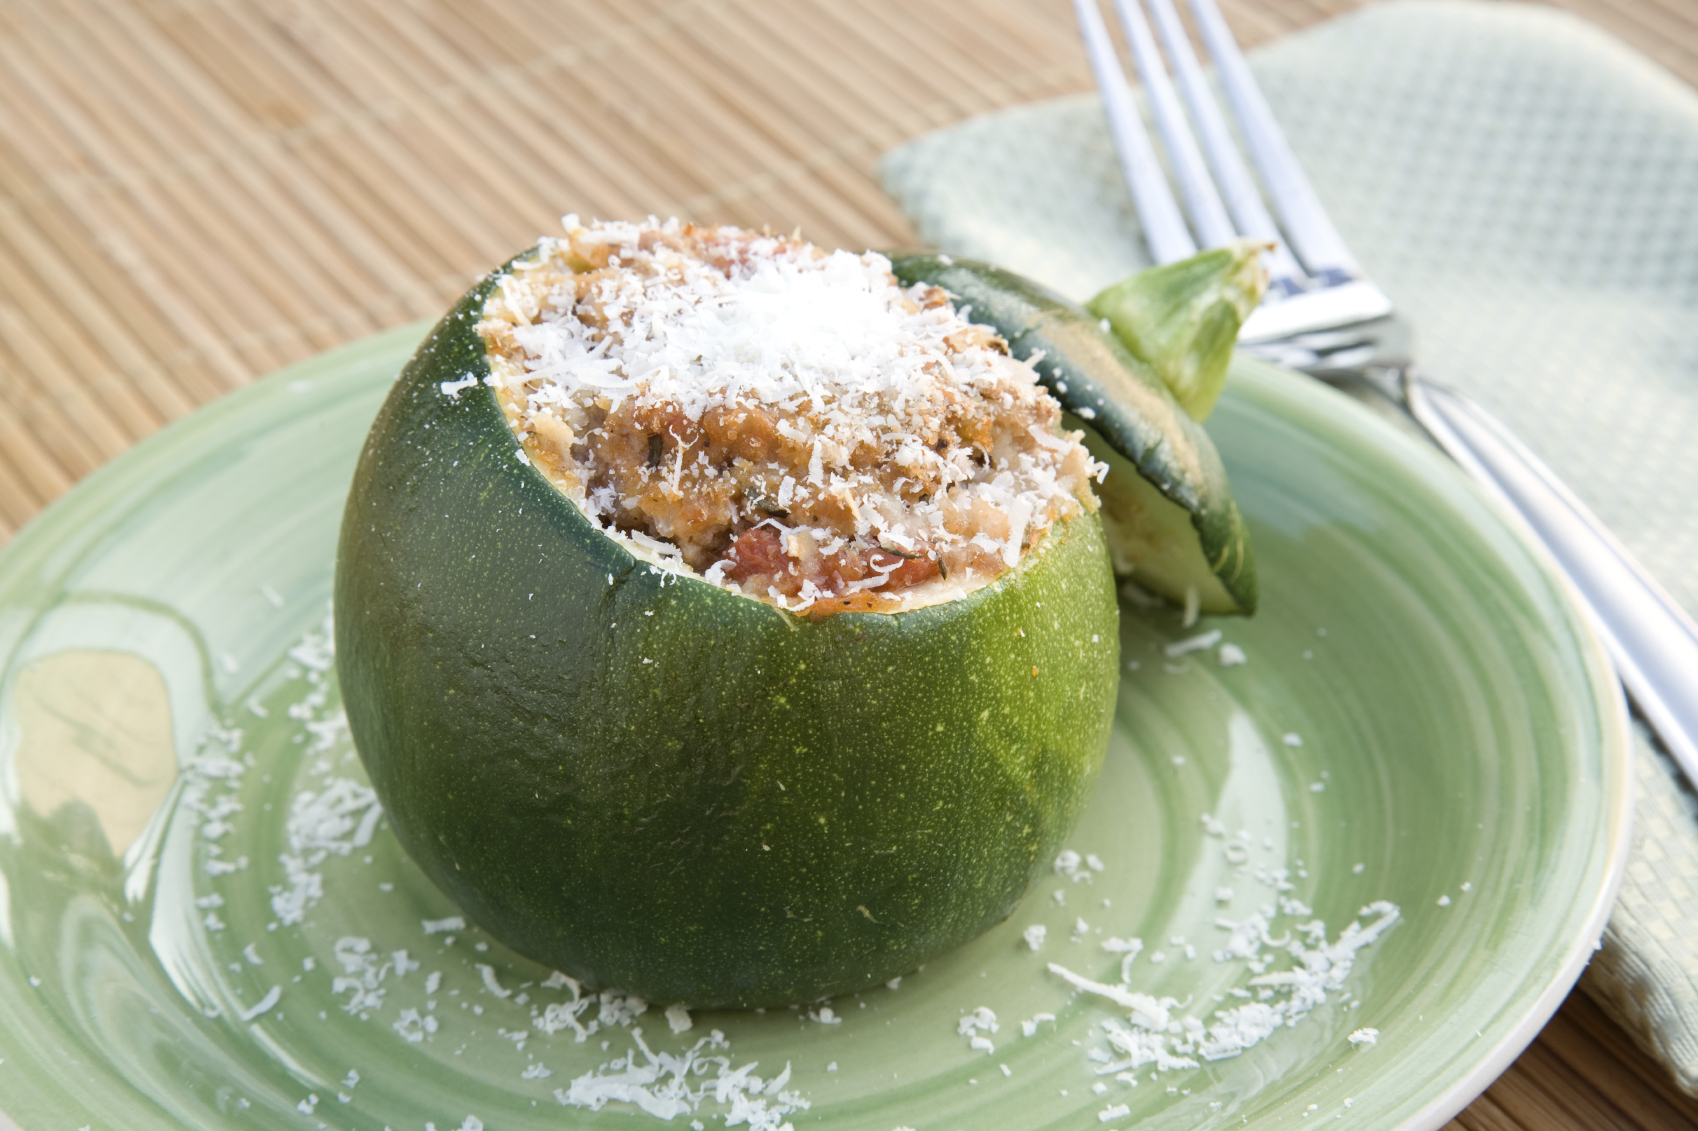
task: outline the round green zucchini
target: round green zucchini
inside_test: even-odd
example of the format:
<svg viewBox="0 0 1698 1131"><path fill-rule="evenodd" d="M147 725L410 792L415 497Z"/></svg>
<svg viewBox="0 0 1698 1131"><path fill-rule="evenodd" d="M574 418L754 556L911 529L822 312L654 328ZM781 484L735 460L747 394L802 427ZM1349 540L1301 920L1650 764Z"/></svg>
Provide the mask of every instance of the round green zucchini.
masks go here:
<svg viewBox="0 0 1698 1131"><path fill-rule="evenodd" d="M421 868L485 930L518 951L592 985L699 1007L758 1007L821 999L901 975L1007 917L1074 824L1101 766L1117 688L1118 638L1113 576L1096 516L1061 522L1003 578L956 601L893 614L847 612L811 621L642 560L602 532L527 462L488 385L460 385L489 371L476 321L499 272L469 292L432 332L388 396L361 455L344 516L334 587L337 664L353 738L398 839Z"/></svg>
<svg viewBox="0 0 1698 1131"><path fill-rule="evenodd" d="M1100 492L1103 522L1116 569L1152 592L1205 613L1253 613L1257 600L1256 575L1247 527L1233 499L1224 467L1207 433L1181 406L1157 372L1101 327L1098 318L1027 278L987 264L934 252L892 253L893 271L905 285L923 281L943 288L971 310L971 318L999 330L1016 359L1037 358L1038 377L1072 416L1066 427L1084 427L1091 454L1111 467ZM1201 273L1212 278L1220 266L1210 259Z"/></svg>

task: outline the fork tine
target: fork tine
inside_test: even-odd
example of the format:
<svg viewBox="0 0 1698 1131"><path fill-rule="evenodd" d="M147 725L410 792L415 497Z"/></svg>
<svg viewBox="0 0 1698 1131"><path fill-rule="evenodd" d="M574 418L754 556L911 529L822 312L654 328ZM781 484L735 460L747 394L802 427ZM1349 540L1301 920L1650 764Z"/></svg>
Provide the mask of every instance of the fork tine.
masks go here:
<svg viewBox="0 0 1698 1131"><path fill-rule="evenodd" d="M1263 255L1270 274L1270 293L1289 294L1303 289L1304 275L1274 223L1228 129L1171 0L1148 0L1150 13L1167 54L1209 165L1240 234L1275 245Z"/></svg>
<svg viewBox="0 0 1698 1131"><path fill-rule="evenodd" d="M1196 254L1197 246L1185 224L1144 127L1095 0L1074 0L1075 13L1101 96L1108 125L1150 249L1157 263L1173 262Z"/></svg>
<svg viewBox="0 0 1698 1131"><path fill-rule="evenodd" d="M1199 243L1205 247L1219 247L1238 237L1214 183L1209 176L1151 32L1137 0L1114 0L1131 52Z"/></svg>
<svg viewBox="0 0 1698 1131"><path fill-rule="evenodd" d="M1270 289L1265 300L1245 320L1239 331L1240 342L1272 342L1328 328L1363 324L1392 312L1389 298L1362 275L1318 202L1249 76L1248 70L1211 0L1192 0L1213 51L1253 154L1263 159L1271 149L1277 154L1271 163L1258 160L1287 232L1314 279L1305 281L1299 271L1289 275L1290 285ZM1103 101L1105 115L1152 254L1158 263L1173 262L1195 254L1196 246L1174 199L1130 92L1096 0L1074 0L1075 12ZM1146 73L1163 75L1159 56L1151 48L1140 53L1155 56ZM1137 38L1141 15L1128 20L1128 36ZM1170 106L1168 117L1184 121L1176 106ZM1149 40L1147 24L1140 38Z"/></svg>
<svg viewBox="0 0 1698 1131"><path fill-rule="evenodd" d="M1200 31L1214 61L1249 148L1299 258L1313 275L1331 283L1360 277L1361 271L1329 218L1273 116L1214 0L1189 0Z"/></svg>

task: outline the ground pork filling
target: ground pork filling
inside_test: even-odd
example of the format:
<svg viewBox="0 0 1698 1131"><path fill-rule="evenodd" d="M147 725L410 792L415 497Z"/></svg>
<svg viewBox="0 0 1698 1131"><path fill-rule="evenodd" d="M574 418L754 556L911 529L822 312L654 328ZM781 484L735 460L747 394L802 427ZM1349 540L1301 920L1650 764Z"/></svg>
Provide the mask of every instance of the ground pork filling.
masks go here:
<svg viewBox="0 0 1698 1131"><path fill-rule="evenodd" d="M1105 473L1073 434L1059 432L1060 408L992 330L967 321L938 287L900 287L883 255L824 251L797 239L676 222L582 224L568 215L564 238L548 238L497 282L480 320L499 400L532 463L608 533L632 543L648 557L780 607L819 615L848 610L893 611L951 599L988 583L1018 563L1055 522L1097 508L1088 481Z"/></svg>

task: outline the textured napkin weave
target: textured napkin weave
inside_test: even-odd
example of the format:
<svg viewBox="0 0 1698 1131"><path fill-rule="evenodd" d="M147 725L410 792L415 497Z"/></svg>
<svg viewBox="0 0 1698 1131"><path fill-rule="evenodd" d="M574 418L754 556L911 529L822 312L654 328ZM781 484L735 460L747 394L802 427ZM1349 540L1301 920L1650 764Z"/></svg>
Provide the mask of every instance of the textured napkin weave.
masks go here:
<svg viewBox="0 0 1698 1131"><path fill-rule="evenodd" d="M1416 328L1416 355L1425 369L1472 394L1504 420L1570 484L1689 611L1698 612L1698 93L1574 16L1511 4L1404 2L1372 7L1274 43L1251 56L1252 68L1326 206L1364 267ZM1094 95L1015 108L927 135L885 156L886 186L928 240L951 252L993 260L1081 300L1150 262ZM1666 758L1639 736L1636 841L1621 900L1583 984L1692 1093L1698 1094L1698 803Z"/></svg>

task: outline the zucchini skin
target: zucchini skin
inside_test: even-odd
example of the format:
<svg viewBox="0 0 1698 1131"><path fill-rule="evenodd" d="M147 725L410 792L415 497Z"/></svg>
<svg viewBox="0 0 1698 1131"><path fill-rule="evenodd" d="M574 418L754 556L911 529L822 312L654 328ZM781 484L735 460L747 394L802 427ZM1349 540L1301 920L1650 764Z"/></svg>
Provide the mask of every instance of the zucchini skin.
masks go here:
<svg viewBox="0 0 1698 1131"><path fill-rule="evenodd" d="M1165 498L1185 510L1196 533L1204 564L1232 603L1203 611L1253 613L1258 601L1256 573L1247 526L1234 500L1223 463L1206 432L1180 405L1159 376L1112 335L1101 330L1098 318L1030 279L983 262L931 252L894 252L890 254L893 272L904 285L923 282L942 287L957 299L957 306L971 306L971 319L993 327L1006 339L1013 356L1024 361L1041 354L1036 366L1040 382Z"/></svg>
<svg viewBox="0 0 1698 1131"><path fill-rule="evenodd" d="M489 372L475 324L495 275L472 290L437 326L393 388L364 447L344 516L335 581L336 662L355 744L403 848L473 920L513 949L593 985L703 1008L777 1006L862 989L912 969L1007 917L1078 818L1103 760L1118 682L1118 612L1100 525L1093 515L1061 523L1004 578L956 602L895 614L842 613L813 622L637 560L523 461L491 389L481 384L445 395L440 384Z"/></svg>

